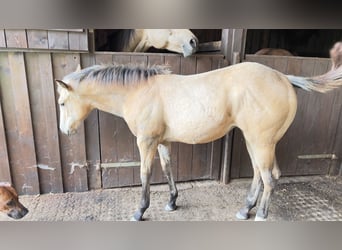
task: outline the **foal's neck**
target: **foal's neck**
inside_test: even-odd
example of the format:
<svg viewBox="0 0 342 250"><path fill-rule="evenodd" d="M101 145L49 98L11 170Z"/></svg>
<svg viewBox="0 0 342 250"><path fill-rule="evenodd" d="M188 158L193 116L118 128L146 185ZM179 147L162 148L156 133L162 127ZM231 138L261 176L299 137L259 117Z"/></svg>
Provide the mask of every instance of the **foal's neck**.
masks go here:
<svg viewBox="0 0 342 250"><path fill-rule="evenodd" d="M96 83L89 83L86 88L82 88L81 93L82 96L85 97L92 107L115 115L123 118L123 107L125 103L127 96L128 92L126 88L120 86L114 85L107 85L103 84L103 85Z"/></svg>

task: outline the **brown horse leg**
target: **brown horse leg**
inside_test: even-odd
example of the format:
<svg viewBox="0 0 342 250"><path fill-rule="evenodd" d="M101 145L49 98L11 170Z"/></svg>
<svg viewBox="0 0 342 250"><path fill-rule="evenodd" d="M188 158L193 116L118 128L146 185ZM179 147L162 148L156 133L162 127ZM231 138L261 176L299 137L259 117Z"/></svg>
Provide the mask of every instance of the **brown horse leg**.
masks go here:
<svg viewBox="0 0 342 250"><path fill-rule="evenodd" d="M170 199L168 203L165 208L166 211L172 211L176 209L177 208L176 204L176 200L178 196L178 192L173 178L170 161L170 144L159 144L158 146L158 150L160 158L160 160L163 171L164 174L167 179L170 190Z"/></svg>
<svg viewBox="0 0 342 250"><path fill-rule="evenodd" d="M138 210L135 213L131 220L137 221L141 221L144 213L150 204L150 187L151 169L154 156L156 152L158 143L154 138L138 138L137 142L140 154L141 162L141 169L140 174L142 185L142 194L140 206Z"/></svg>

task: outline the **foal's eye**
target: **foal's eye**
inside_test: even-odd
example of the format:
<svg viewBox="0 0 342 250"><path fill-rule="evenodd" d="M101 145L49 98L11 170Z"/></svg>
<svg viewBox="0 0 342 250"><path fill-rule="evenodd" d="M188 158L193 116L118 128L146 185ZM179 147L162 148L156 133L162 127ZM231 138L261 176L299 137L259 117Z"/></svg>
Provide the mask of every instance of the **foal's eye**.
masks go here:
<svg viewBox="0 0 342 250"><path fill-rule="evenodd" d="M61 102L60 106L64 106L66 104L62 103Z"/></svg>

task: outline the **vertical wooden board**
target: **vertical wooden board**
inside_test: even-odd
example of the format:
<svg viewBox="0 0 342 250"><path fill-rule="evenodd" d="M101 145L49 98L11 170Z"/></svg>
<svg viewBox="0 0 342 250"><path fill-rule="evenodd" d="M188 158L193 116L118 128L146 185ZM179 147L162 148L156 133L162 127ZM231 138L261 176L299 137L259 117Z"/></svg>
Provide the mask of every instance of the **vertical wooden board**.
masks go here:
<svg viewBox="0 0 342 250"><path fill-rule="evenodd" d="M274 63L273 68L283 73L285 73L287 69L288 59L288 57L277 57L274 59Z"/></svg>
<svg viewBox="0 0 342 250"><path fill-rule="evenodd" d="M77 133L71 136L68 136L59 131L60 144L62 165L64 192L80 192L88 190L87 171L84 125L83 126L83 122L78 129ZM76 53L64 54L66 53L53 53L52 56L54 79L63 79L64 76L74 71L77 67L80 62L80 55ZM58 116L59 118L59 109L57 109ZM57 99L58 99L58 94L56 95Z"/></svg>
<svg viewBox="0 0 342 250"><path fill-rule="evenodd" d="M27 48L27 39L25 30L10 29L6 29L5 32L7 48Z"/></svg>
<svg viewBox="0 0 342 250"><path fill-rule="evenodd" d="M5 128L3 118L3 114L2 110L1 99L0 100L0 163L1 161L0 168L0 182L8 182L12 183L8 155L7 144L5 132ZM0 74L2 73L0 68ZM1 94L0 92L0 96L1 98Z"/></svg>
<svg viewBox="0 0 342 250"><path fill-rule="evenodd" d="M232 164L231 173L231 178L239 178L249 177L253 176L253 169L250 157L247 150L245 140L243 134L240 129L235 129L233 143Z"/></svg>
<svg viewBox="0 0 342 250"><path fill-rule="evenodd" d="M35 141L36 156L37 160L37 165L39 176L41 193L59 193L63 192L63 185L61 164L58 133L58 125L56 111L55 94L54 90L55 86L52 73L52 68L51 55L48 53L27 53L25 57L26 67L28 79L29 95L31 103L31 108L33 124L33 129Z"/></svg>
<svg viewBox="0 0 342 250"><path fill-rule="evenodd" d="M0 48L6 48L6 44L5 31L4 29L0 29Z"/></svg>
<svg viewBox="0 0 342 250"><path fill-rule="evenodd" d="M88 36L86 31L82 32L69 32L69 37L68 35L69 43L69 48L70 50L87 51L88 49Z"/></svg>
<svg viewBox="0 0 342 250"><path fill-rule="evenodd" d="M64 31L53 31L49 30L48 33L48 41L49 49L54 49L59 50L57 49L65 50L69 50L69 43L68 36L68 32Z"/></svg>
<svg viewBox="0 0 342 250"><path fill-rule="evenodd" d="M39 49L47 49L49 48L48 43L48 35L46 30L27 30L26 33L27 31L28 48Z"/></svg>
<svg viewBox="0 0 342 250"><path fill-rule="evenodd" d="M302 100L305 104L305 108L303 116L300 116L302 120L301 140L303 141L299 154L312 154L331 153L333 145L332 144L334 137L328 137L327 135L329 130L333 93L328 93L323 95L316 92L306 92ZM316 173L327 174L329 169L329 161L323 160L297 160L297 169L296 173L300 174L301 173ZM303 61L301 76L310 76L319 74L323 67L326 71L328 64L327 60L324 65L322 65L315 60L309 60L307 59ZM321 132L326 131L326 134Z"/></svg>
<svg viewBox="0 0 342 250"><path fill-rule="evenodd" d="M101 174L100 161L101 163L100 154L100 150L99 127L99 110L93 110L85 120L84 124L85 132L86 152L88 167L88 183L89 189L97 189L101 188L102 182L101 178ZM81 67L85 68L95 64L95 56L91 54L81 54Z"/></svg>
<svg viewBox="0 0 342 250"><path fill-rule="evenodd" d="M39 185L38 172L36 166L36 161L30 107L27 85L24 58L23 53L1 53L0 58L0 65L1 72L0 76L3 111L4 113L4 122L6 130L7 143L13 183L19 194L39 194Z"/></svg>

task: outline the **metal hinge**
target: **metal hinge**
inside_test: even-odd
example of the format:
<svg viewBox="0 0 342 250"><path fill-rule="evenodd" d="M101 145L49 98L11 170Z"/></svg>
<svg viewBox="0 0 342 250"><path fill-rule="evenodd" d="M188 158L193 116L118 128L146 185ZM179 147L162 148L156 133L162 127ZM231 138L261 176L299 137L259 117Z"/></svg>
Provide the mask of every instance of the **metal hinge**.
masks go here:
<svg viewBox="0 0 342 250"><path fill-rule="evenodd" d="M339 158L334 154L313 154L311 155L300 155L299 154L298 159L328 159L335 160Z"/></svg>

